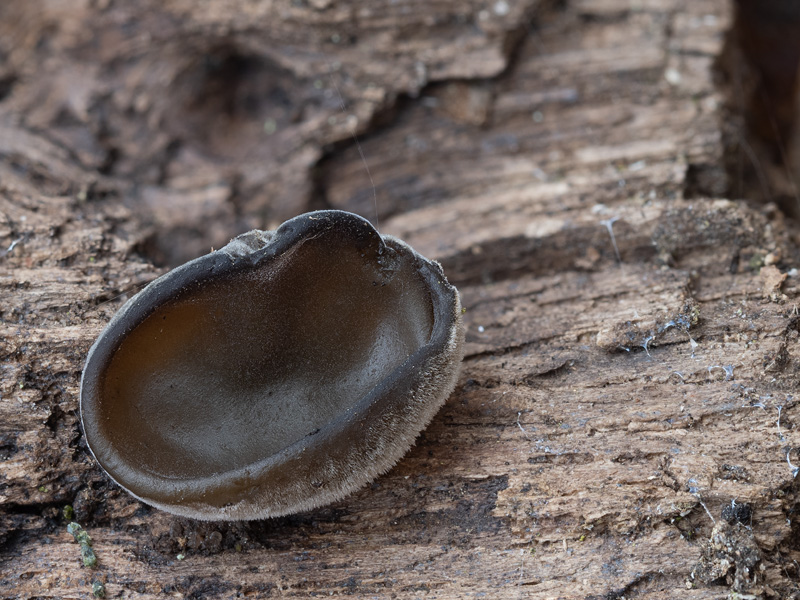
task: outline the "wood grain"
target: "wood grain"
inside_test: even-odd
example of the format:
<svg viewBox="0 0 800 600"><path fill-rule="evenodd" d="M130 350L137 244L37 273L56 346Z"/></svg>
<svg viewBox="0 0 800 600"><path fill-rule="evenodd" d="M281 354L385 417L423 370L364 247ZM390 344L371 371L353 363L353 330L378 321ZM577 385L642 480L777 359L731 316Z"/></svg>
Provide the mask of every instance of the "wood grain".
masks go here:
<svg viewBox="0 0 800 600"><path fill-rule="evenodd" d="M71 15L53 7L6 12L16 43L0 42L12 85L0 108L0 526L0 596L14 598L87 598L93 581L103 581L107 597L134 599L351 596L357 598L722 598L733 592L765 598L798 596L795 471L798 455L798 249L795 228L776 208L728 198L721 118L724 99L715 85L714 63L724 51L732 11L726 2L584 0L558 5L537 2L344 4L325 0L289 3L207 2L200 8L177 0L163 4L94 2ZM267 227L283 214L321 206L358 211L441 263L462 294L467 324L467 353L457 389L405 459L369 487L330 507L275 520L216 524L176 518L138 503L108 480L84 445L78 414L78 381L87 349L117 307L138 287L164 270L149 259L171 262L225 241L244 227ZM246 112L243 97L220 94L188 110L184 94L225 88L215 59L255 77L255 97L280 87L305 109L293 117L273 98ZM345 113L357 115L360 148L352 141L337 99L314 100L316 78L329 90L328 61L337 62ZM98 568L85 569L61 511L68 503L93 540ZM221 119L201 131L208 115Z"/></svg>

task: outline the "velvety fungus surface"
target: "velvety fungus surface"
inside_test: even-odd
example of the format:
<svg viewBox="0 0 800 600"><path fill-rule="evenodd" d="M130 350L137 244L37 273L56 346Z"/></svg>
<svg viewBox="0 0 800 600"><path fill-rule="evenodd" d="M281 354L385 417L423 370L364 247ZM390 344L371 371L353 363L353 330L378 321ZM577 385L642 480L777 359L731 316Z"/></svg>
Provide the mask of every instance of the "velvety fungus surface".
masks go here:
<svg viewBox="0 0 800 600"><path fill-rule="evenodd" d="M253 231L236 238L224 248L183 265L150 284L121 309L96 341L88 356L81 387L81 411L87 442L98 461L114 480L143 501L175 513L203 519L246 519L288 514L337 500L387 470L404 454L453 389L462 355L463 335L459 297L437 265L395 238L380 235L365 219L343 211L319 211L294 218L273 232Z"/></svg>

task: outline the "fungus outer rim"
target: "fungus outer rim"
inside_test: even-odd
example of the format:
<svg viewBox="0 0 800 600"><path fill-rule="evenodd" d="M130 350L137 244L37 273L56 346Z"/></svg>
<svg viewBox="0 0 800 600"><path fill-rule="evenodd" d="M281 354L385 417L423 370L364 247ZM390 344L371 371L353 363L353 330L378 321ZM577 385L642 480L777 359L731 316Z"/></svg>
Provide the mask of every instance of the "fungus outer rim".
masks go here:
<svg viewBox="0 0 800 600"><path fill-rule="evenodd" d="M388 247L409 253L430 292L434 322L429 340L389 374L346 413L330 423L309 441L307 436L276 453L244 466L215 475L188 479L172 479L131 467L114 452L126 477L115 477L106 467L108 457L99 458L87 436L87 446L112 479L142 501L172 513L202 519L248 519L278 516L313 508L338 499L357 489L391 468L405 453L454 389L463 352L463 328L458 291L447 282L439 264L420 255L406 243L391 236L382 236L363 218L339 211L318 211L289 220L274 232L258 232L257 239L263 247L242 248L242 235L231 242L241 242L235 247L226 247L189 262L160 277L126 303L114 317L89 351L81 383L81 418L85 433L94 425L98 416L93 409L86 410L85 394L96 395L102 372L126 335L186 283L199 284L198 271L206 270L205 277L212 277L222 269L237 270L254 266L279 254L296 243L301 243L322 226L334 219L340 219L379 255ZM304 454L325 453L341 434L342 426L353 428L355 423L366 421L372 411L382 426L370 428L353 446L367 458L357 461L362 467L319 489L296 490L303 500L271 497L261 499L259 495L222 504L203 502L209 490L249 487L268 494L263 488L273 472L303 458ZM419 408L399 427L410 391L421 398L408 406ZM335 460L322 456L317 471L330 470ZM395 437L387 452L381 440L387 433ZM435 380L434 390L420 390L418 383ZM135 316L133 325L126 326L125 319ZM131 480L140 485L131 490Z"/></svg>

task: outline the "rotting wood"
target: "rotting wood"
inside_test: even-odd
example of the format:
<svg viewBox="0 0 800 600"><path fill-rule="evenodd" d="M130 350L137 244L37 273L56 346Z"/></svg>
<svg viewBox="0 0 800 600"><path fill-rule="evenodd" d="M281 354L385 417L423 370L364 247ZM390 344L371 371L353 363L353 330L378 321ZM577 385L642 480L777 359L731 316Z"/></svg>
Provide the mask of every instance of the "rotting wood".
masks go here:
<svg viewBox="0 0 800 600"><path fill-rule="evenodd" d="M37 1L0 7L0 53L11 87L6 93L5 112L20 118L31 132L47 132L46 138L70 155L71 161L95 172L118 175L117 191L135 211L143 248L158 261L175 265L228 241L232 232L273 225L302 211L317 195L313 170L328 145L349 141L394 107L399 95L417 96L429 83L455 78L493 77L507 68L509 54L540 0L500 1L487 8L481 0L439 2L422 7L409 0L385 3L281 0L268 3L228 0L198 4L181 0L162 2L143 0L132 5L50 5ZM36 158L23 151L19 156L25 168Z"/></svg>
<svg viewBox="0 0 800 600"><path fill-rule="evenodd" d="M88 597L93 579L103 580L108 598L350 595L356 597L521 598L720 598L732 591L787 598L796 595L798 549L793 534L796 499L792 466L800 463L797 421L798 251L790 228L773 207L761 209L717 197L726 186L713 67L730 21L730 7L721 1L628 3L621 0L587 0L536 13L531 25L515 13L526 34L508 71L447 71L441 84L418 89L422 96L398 104L395 118L360 140L376 187L382 230L400 235L443 265L462 293L468 324L467 355L457 391L405 459L373 485L330 507L273 521L225 524L191 522L146 508L109 483L88 455L78 426L77 391L82 361L91 342L130 289L161 272L133 252L153 231L130 199L132 175L124 164L144 161L128 128L116 132L120 165L98 172L104 153L79 144L45 117L42 132L25 119L3 121L10 135L0 143L0 249L0 350L3 356L0 408L0 541L3 597ZM357 148L340 146L320 164L314 181L300 168L301 189L317 188L320 201L372 215L372 189ZM174 160L175 172L148 182L156 197L192 199L189 166L212 164L188 154ZM99 567L92 571L80 567L80 553L60 514L67 503L91 536ZM0 108L25 116L21 103L38 85L21 77L20 88ZM208 12L190 19L199 39L229 17ZM266 223L248 199L234 202L242 223ZM750 522L722 525L733 503L750 506ZM346 66L356 90L363 91L364 57L354 57ZM743 562L723 549L739 538L748 555ZM336 2L311 2L304 6L337 15ZM326 150L312 144L302 159L312 165ZM170 148L170 132L156 132L155 148ZM265 174L288 168L266 157ZM419 45L438 43L435 28ZM206 182L224 182L220 166Z"/></svg>

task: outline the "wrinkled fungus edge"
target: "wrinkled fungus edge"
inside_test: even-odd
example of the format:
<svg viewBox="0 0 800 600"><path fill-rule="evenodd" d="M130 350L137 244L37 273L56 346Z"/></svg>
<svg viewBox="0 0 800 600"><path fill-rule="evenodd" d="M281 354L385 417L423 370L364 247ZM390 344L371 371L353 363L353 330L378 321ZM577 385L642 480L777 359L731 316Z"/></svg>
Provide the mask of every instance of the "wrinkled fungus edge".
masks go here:
<svg viewBox="0 0 800 600"><path fill-rule="evenodd" d="M338 500L360 488L392 468L414 443L420 432L427 426L455 388L464 351L464 330L459 292L447 280L439 263L425 258L404 242L388 235L381 236L368 221L344 211L318 211L291 219L274 231L255 230L238 236L221 249L187 263L160 277L127 302L112 319L89 351L81 384L81 419L85 431L84 393L97 382L87 385L87 379L97 375L93 355L117 346L130 329L119 325L133 313L141 313L144 303L157 307L159 298L166 294L161 288L177 289L183 282L195 283L199 274L211 275L219 268L236 269L244 263L254 264L302 240L309 220L328 222L343 220L346 226L357 228L367 244L377 242L380 253L388 248L398 252L408 252L429 287L435 316L431 339L377 386L387 388L380 394L367 394L357 405L358 411L337 424L353 430L352 443L345 449L324 447L337 437L336 430L318 436L307 446L299 449L293 446L258 463L219 475L181 483L192 498L174 498L167 502L135 493L109 474L112 479L139 500L170 513L202 520L243 520L282 516L315 508ZM315 462L314 476L293 480L283 476L283 486L269 487L270 474L276 470L291 471L291 461L300 459L308 449L310 454L321 453ZM208 486L247 487L240 500L220 506L202 501L202 487ZM358 428L370 418L373 424L366 428ZM449 301L449 312L437 303ZM87 440L87 444L95 459L103 466Z"/></svg>

